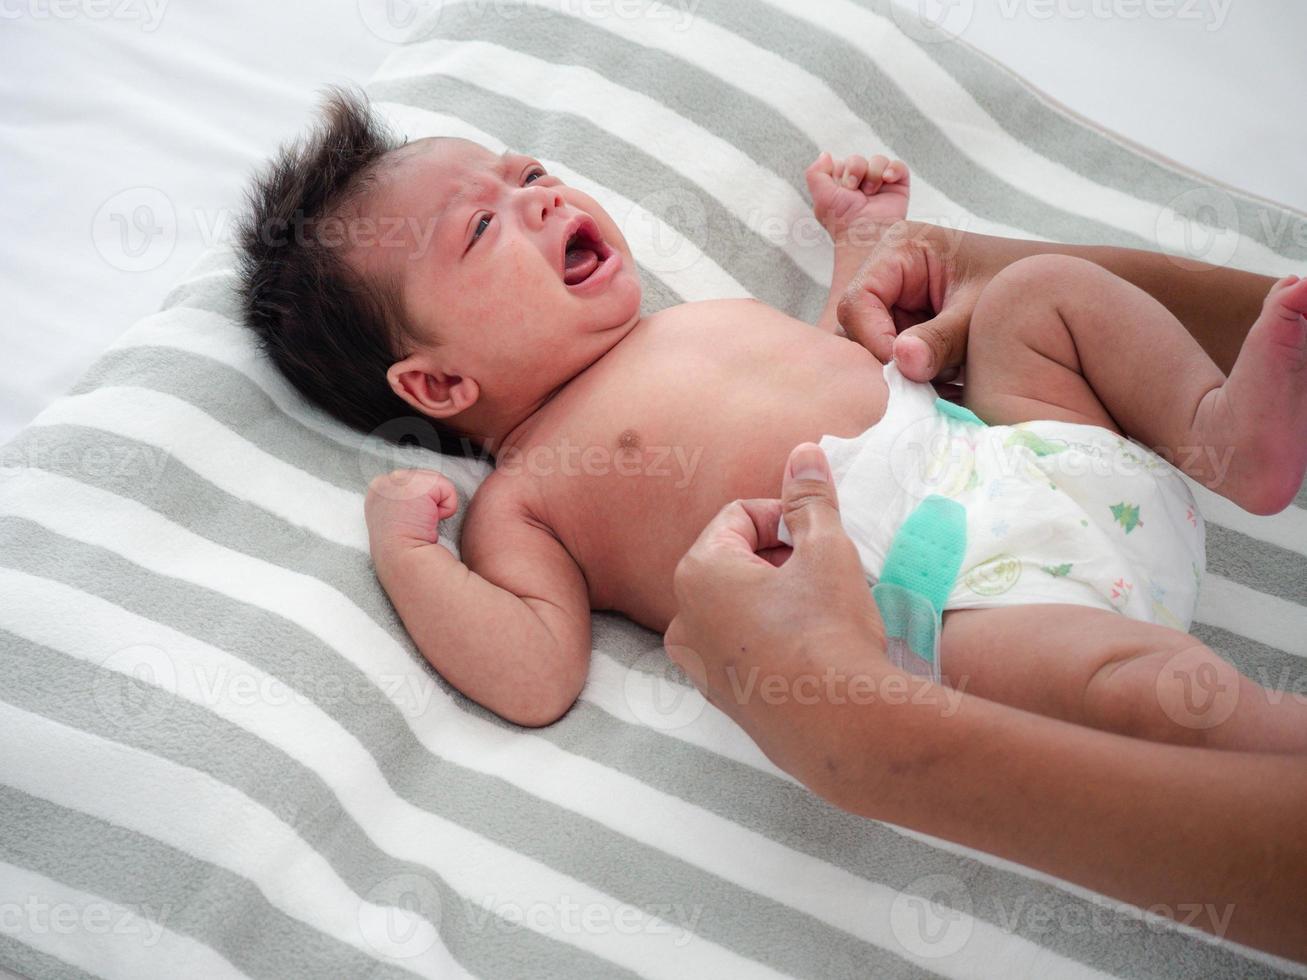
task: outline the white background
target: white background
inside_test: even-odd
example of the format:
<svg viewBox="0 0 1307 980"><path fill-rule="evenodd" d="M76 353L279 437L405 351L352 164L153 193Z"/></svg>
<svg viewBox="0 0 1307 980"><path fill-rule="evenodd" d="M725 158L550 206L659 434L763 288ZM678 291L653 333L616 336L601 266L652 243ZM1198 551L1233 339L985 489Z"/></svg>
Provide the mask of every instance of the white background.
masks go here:
<svg viewBox="0 0 1307 980"><path fill-rule="evenodd" d="M75 381L104 347L137 319L153 310L208 243L225 240L249 173L283 141L303 128L324 83L364 82L392 47L370 30L382 0L52 0L0 0L0 215L4 216L0 250L0 445ZM955 9L965 15L964 39L991 54L1065 105L1189 167L1228 183L1307 210L1307 128L1302 100L1307 96L1307 2L1288 0L901 0ZM138 259L126 254L107 210L122 211L146 204L176 224L175 242L163 235Z"/></svg>

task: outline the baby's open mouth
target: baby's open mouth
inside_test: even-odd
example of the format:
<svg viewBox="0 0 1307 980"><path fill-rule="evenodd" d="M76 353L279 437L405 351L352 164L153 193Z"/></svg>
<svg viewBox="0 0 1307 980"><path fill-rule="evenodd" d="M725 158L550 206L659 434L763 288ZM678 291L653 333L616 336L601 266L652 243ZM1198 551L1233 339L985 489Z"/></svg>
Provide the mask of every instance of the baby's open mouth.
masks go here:
<svg viewBox="0 0 1307 980"><path fill-rule="evenodd" d="M564 242L562 273L564 283L569 286L575 286L588 280L611 253L611 249L604 242L595 221L587 216L581 216Z"/></svg>

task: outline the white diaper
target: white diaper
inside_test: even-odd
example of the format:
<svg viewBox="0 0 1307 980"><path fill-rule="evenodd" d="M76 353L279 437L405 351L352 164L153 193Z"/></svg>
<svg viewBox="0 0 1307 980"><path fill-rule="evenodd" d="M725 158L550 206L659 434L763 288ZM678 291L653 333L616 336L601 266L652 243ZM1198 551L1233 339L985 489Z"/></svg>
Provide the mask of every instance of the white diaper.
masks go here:
<svg viewBox="0 0 1307 980"><path fill-rule="evenodd" d="M932 385L909 381L892 362L883 369L890 395L883 419L854 439L825 436L820 443L831 463L844 526L857 547L870 582L877 582L894 536L912 511L928 496L939 495L963 505L966 515L966 550L945 610L1033 603L1073 603L1118 611L1133 618L1187 630L1193 617L1205 561L1205 525L1190 491L1175 468L1147 448L1097 426L1038 420L1011 426L986 426L965 410L939 399Z"/></svg>

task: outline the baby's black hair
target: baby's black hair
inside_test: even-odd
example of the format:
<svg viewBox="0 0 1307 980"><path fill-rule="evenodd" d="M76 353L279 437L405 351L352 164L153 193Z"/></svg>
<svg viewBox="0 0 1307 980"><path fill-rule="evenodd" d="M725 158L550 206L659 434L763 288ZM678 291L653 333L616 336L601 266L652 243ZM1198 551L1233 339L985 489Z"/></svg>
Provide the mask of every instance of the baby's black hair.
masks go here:
<svg viewBox="0 0 1307 980"><path fill-rule="evenodd" d="M334 87L328 90L318 124L305 138L284 146L253 182L247 196L248 209L237 230L239 284L245 323L257 334L259 346L298 391L339 420L359 430L398 440L397 434L435 433L435 441L418 434L417 441L444 454L464 456L477 452L469 440L438 421L419 414L392 390L385 376L390 365L403 358L407 337L397 283L380 279L369 281L344 262L339 238L324 221L339 217L373 181L384 156L402 145L374 115L363 93Z"/></svg>

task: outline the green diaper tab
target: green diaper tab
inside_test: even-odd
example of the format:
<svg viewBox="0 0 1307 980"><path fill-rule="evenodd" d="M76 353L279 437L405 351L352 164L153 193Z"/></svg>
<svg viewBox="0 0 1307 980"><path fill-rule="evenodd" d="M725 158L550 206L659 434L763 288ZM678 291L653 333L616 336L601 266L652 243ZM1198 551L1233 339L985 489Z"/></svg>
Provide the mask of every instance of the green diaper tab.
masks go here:
<svg viewBox="0 0 1307 980"><path fill-rule="evenodd" d="M910 514L892 540L883 571L872 592L885 624L889 657L901 669L940 681L939 644L944 606L958 576L966 548L966 509L956 501L937 495L930 495Z"/></svg>
<svg viewBox="0 0 1307 980"><path fill-rule="evenodd" d="M985 422L965 407L938 397L935 402L935 407L940 413L962 422L976 425L985 426Z"/></svg>

